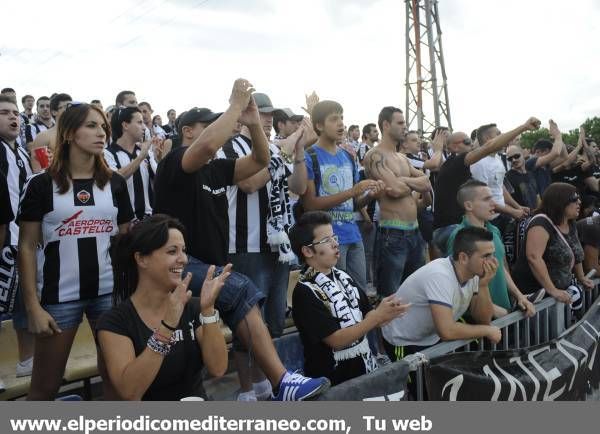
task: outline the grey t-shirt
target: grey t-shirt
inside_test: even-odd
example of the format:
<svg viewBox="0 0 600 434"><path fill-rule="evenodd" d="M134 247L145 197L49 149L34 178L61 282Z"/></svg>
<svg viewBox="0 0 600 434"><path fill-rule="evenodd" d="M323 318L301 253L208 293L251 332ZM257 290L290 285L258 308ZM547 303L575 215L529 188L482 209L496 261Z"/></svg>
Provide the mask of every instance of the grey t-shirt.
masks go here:
<svg viewBox="0 0 600 434"><path fill-rule="evenodd" d="M395 319L381 329L384 337L390 344L397 346L406 346L410 345L423 346L431 346L438 342L440 338L437 333L431 312L431 304L443 305L451 308L454 320L458 320L468 309L473 295L477 294L479 286L479 277L475 276L462 285L458 281L450 258L442 258L432 261L419 269L405 280L395 294L404 303L411 303L411 307L404 316Z"/></svg>

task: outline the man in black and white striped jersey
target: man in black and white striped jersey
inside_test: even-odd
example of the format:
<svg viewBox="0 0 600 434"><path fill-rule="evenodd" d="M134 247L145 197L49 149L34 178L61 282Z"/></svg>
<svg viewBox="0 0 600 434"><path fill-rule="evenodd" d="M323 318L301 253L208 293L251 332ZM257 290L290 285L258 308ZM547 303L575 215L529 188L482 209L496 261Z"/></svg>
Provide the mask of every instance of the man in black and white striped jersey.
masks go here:
<svg viewBox="0 0 600 434"><path fill-rule="evenodd" d="M33 364L33 337L27 330L27 320L19 292L19 285L16 267L17 249L19 234L19 227L13 219L7 226L0 256L0 267L3 271L0 275L0 293L5 294L0 301L0 312L12 310L14 300L13 325L17 334L19 353L19 360L16 371L17 376L25 376L30 375ZM20 116L17 105L11 97L0 95L0 183L4 183L8 192L10 210L14 218L17 214L20 196L27 179L32 173L28 154L24 148L16 143L20 129Z"/></svg>
<svg viewBox="0 0 600 434"><path fill-rule="evenodd" d="M144 126L140 109L136 107L119 108L115 114L116 120L113 124L113 142L104 150L104 157L109 167L116 171L126 179L129 195L136 219L141 220L152 214L152 207L154 198L153 181L157 166L154 156L150 151L151 141L144 141Z"/></svg>
<svg viewBox="0 0 600 434"><path fill-rule="evenodd" d="M54 126L54 122L51 111L50 104L50 98L43 96L37 99L36 110L37 114L34 122L30 122L27 126L25 132L25 142L21 145L26 145L32 142L39 133L53 127Z"/></svg>
<svg viewBox="0 0 600 434"><path fill-rule="evenodd" d="M286 232L291 224L291 207L289 199L289 188L296 194L303 194L306 187L306 168L304 162L304 142L297 140L293 157L273 144L270 144L271 165L252 177L240 181L235 185L228 187L227 195L229 202L229 258L235 269L250 278L266 296L264 308L265 320L272 336L276 337L281 336L284 327L287 304L287 289L291 262L295 258ZM243 127L240 134L230 139L217 154L219 158L238 159L250 154L253 146L249 127ZM258 108L263 130L268 139L271 135L274 108L268 95L256 92L253 96ZM240 399L251 398L255 396L249 376L245 380L241 369L240 376L242 391ZM248 364L240 360L237 367ZM254 372L254 378L261 374Z"/></svg>

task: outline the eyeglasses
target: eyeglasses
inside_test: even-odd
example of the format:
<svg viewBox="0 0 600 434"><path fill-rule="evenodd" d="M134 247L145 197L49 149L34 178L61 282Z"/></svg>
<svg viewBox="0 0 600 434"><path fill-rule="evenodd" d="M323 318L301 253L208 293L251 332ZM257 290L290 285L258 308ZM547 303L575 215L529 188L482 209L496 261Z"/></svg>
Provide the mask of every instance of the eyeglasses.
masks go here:
<svg viewBox="0 0 600 434"><path fill-rule="evenodd" d="M339 238L338 235L333 235L328 237L327 237L320 241L311 243L306 246L309 247L316 247L314 246L330 243L328 244L338 243Z"/></svg>
<svg viewBox="0 0 600 434"><path fill-rule="evenodd" d="M575 203L579 201L580 199L580 197L578 193L574 193L573 195L569 197L569 203Z"/></svg>
<svg viewBox="0 0 600 434"><path fill-rule="evenodd" d="M511 161L516 160L520 158L521 156L521 154L515 154L511 156L507 156L507 159L509 162L513 162Z"/></svg>

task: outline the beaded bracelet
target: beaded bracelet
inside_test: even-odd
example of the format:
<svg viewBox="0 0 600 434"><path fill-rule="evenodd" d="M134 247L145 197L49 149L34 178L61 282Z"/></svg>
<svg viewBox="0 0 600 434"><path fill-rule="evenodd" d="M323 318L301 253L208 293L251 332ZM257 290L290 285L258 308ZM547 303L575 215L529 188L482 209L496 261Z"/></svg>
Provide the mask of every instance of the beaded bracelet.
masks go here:
<svg viewBox="0 0 600 434"><path fill-rule="evenodd" d="M167 356L169 353L171 349L171 345L160 341L153 335L148 339L147 343L147 347L154 352L155 352L163 356Z"/></svg>

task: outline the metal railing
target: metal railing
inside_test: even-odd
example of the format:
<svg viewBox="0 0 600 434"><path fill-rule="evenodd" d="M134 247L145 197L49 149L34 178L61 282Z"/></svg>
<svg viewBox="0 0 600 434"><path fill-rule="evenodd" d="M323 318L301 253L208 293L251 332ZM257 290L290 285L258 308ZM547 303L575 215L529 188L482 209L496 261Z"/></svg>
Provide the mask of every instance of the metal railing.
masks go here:
<svg viewBox="0 0 600 434"><path fill-rule="evenodd" d="M465 340L457 340L441 342L418 353L406 356L403 360L409 363L412 371L416 371L416 399L420 401L424 399L424 364L431 358L460 351L507 350L517 349L545 343L559 336L573 324L574 317L571 308L562 303L557 302L554 298L546 298L535 304L536 310L535 316L528 318L521 311L516 311L493 321L492 324L500 328L502 332L502 339L498 345L484 338ZM593 290L585 291L581 310L582 314L587 311L598 297L600 292L598 279Z"/></svg>

